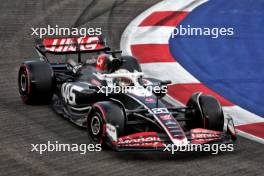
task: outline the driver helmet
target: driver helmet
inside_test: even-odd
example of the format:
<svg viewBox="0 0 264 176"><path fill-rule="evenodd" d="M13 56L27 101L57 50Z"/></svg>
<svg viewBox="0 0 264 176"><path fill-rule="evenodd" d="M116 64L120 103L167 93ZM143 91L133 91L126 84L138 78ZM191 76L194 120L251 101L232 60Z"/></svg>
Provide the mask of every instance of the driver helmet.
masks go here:
<svg viewBox="0 0 264 176"><path fill-rule="evenodd" d="M111 68L111 55L107 54L102 54L98 56L96 64L96 71L106 73L110 71L111 70L110 66Z"/></svg>

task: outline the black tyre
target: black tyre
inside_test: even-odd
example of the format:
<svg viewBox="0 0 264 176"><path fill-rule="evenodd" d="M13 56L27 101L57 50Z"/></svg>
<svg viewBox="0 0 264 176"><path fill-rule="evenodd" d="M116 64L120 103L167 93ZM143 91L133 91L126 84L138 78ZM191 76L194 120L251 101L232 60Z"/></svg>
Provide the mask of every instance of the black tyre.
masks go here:
<svg viewBox="0 0 264 176"><path fill-rule="evenodd" d="M87 126L88 136L91 142L95 144L101 144L103 148L104 147L108 144L109 140L106 135L106 123L108 123L116 127L117 132L117 136L121 136L124 134L125 126L125 115L123 109L118 105L112 102L108 101L103 101L105 102L99 102L94 104L91 111L88 115L87 120Z"/></svg>
<svg viewBox="0 0 264 176"><path fill-rule="evenodd" d="M19 92L23 101L27 104L32 104L30 105L39 104L44 104L48 103L51 99L53 95L54 89L54 76L53 71L50 65L46 63L39 61L28 61L21 64L19 69L18 76L18 84Z"/></svg>
<svg viewBox="0 0 264 176"><path fill-rule="evenodd" d="M189 129L198 128L202 128L219 131L223 131L224 121L224 117L222 108L218 100L212 96L198 93L195 93L197 94L192 95L187 104L187 107L191 108L186 113L186 118L189 119L186 123L186 124Z"/></svg>
<svg viewBox="0 0 264 176"><path fill-rule="evenodd" d="M88 136L91 142L95 144L100 144L104 145L105 143L105 127L106 123L103 117L103 114L98 109L94 109L94 113L93 111L88 117L87 120L87 124Z"/></svg>
<svg viewBox="0 0 264 176"><path fill-rule="evenodd" d="M136 71L140 72L142 71L140 66L136 58L131 56L122 56L121 59L124 60L124 61L121 66L120 68L122 68L128 70L130 72L134 72L135 69Z"/></svg>

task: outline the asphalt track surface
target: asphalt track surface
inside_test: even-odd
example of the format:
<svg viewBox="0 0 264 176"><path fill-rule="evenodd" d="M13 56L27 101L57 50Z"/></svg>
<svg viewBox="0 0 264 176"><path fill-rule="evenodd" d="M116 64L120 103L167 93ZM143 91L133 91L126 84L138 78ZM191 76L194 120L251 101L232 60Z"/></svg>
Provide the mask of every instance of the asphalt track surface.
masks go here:
<svg viewBox="0 0 264 176"><path fill-rule="evenodd" d="M173 155L162 153L119 153L111 151L91 152L81 156L78 152L53 152L45 153L41 155L35 152L30 152L31 148L30 144L45 143L48 141L58 141L61 143L76 143L78 144L87 143L86 131L75 126L54 113L49 106L26 106L20 100L17 89L17 72L19 64L26 58L33 58L37 56L32 47L34 43L30 34L31 32L30 27L38 27L57 24L63 26L102 27L105 35L108 36L109 44L115 48L119 49L119 42L122 32L130 21L141 12L159 0L129 0L125 1L103 0L96 0L92 1L86 0L42 1L5 1L1 0L0 7L0 53L0 141L0 175L120 175L222 175L263 175L264 151L263 145L244 139L239 139L234 152L224 153L217 155L213 155L206 153L180 153Z"/></svg>

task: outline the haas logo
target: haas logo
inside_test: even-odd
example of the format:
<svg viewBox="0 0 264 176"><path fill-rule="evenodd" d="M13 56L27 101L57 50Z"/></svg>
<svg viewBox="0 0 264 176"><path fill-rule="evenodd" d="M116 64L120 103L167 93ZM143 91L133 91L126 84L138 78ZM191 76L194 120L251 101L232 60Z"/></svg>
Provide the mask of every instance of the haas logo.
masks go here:
<svg viewBox="0 0 264 176"><path fill-rule="evenodd" d="M104 57L99 57L97 61L97 65L98 67L102 67L102 66L104 62Z"/></svg>
<svg viewBox="0 0 264 176"><path fill-rule="evenodd" d="M82 91L84 89L81 87L77 86L70 83L64 83L61 88L61 93L63 98L65 102L71 105L76 105L76 94L74 93Z"/></svg>
<svg viewBox="0 0 264 176"><path fill-rule="evenodd" d="M79 44L80 48L81 51L92 50L94 50L98 48L99 47L98 42L99 42L99 38L96 36L94 37L82 37L75 39L77 38L64 38L60 39L56 38L48 38L43 40L44 45L46 50L48 51L59 52L76 51L77 49L75 42L76 42Z"/></svg>
<svg viewBox="0 0 264 176"><path fill-rule="evenodd" d="M105 65L106 67L105 62L106 57L105 59L106 55L105 54L101 54L103 55L98 56L96 66L96 70L99 71L104 71L105 69Z"/></svg>

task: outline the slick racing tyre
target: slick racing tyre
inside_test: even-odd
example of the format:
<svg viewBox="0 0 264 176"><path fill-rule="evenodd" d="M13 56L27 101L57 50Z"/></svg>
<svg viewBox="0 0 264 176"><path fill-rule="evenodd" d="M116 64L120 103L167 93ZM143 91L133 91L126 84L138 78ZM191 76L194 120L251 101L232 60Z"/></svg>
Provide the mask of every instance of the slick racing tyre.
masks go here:
<svg viewBox="0 0 264 176"><path fill-rule="evenodd" d="M87 125L88 137L91 143L96 144L100 144L104 148L110 143L109 147L110 145L111 147L111 139L107 138L106 132L107 130L107 125L110 125L116 128L115 130L117 134L117 136L121 136L124 135L125 125L125 115L123 109L118 105L110 101L102 101L104 102L99 102L94 104L90 112L87 117Z"/></svg>
<svg viewBox="0 0 264 176"><path fill-rule="evenodd" d="M134 70L139 71L137 72L142 72L141 68L136 58L135 58L131 56L122 56L121 58L124 62L122 64L120 68L123 69L125 69L129 71L130 72L134 72Z"/></svg>
<svg viewBox="0 0 264 176"><path fill-rule="evenodd" d="M20 66L18 74L18 86L20 95L23 101L27 104L35 105L36 104L44 104L48 103L51 99L53 95L54 87L54 77L53 70L49 64L39 61L27 61L23 63Z"/></svg>
<svg viewBox="0 0 264 176"><path fill-rule="evenodd" d="M224 121L224 117L222 108L218 100L212 96L199 93L194 93L191 97L187 103L187 107L190 108L186 113L186 117L187 119L186 124L187 128L191 129L196 128L202 128L219 131L223 131Z"/></svg>

